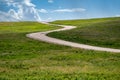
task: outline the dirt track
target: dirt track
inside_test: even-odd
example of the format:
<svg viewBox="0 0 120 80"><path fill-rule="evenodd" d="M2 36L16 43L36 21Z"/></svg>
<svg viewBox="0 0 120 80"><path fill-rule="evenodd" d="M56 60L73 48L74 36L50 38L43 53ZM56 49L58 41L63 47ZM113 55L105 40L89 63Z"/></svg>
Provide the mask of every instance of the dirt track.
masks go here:
<svg viewBox="0 0 120 80"><path fill-rule="evenodd" d="M26 35L27 37L41 41L48 42L48 43L52 43L62 45L68 46L72 47L85 49L90 50L102 51L111 52L120 53L120 49L116 49L108 48L101 47L93 46L82 44L77 43L63 40L50 37L47 36L47 34L53 32L58 31L69 30L77 27L73 26L69 26L61 25L63 28L55 30L54 30L43 32L31 33ZM49 25L51 24L45 23L43 24L47 24Z"/></svg>

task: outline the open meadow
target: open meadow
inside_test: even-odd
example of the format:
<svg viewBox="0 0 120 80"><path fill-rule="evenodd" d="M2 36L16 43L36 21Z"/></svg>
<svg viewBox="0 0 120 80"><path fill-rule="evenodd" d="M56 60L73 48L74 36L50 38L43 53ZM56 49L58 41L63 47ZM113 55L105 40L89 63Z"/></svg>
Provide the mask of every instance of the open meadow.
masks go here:
<svg viewBox="0 0 120 80"><path fill-rule="evenodd" d="M94 19L74 20L70 20L66 21L68 20L59 21L51 22L55 24L59 24L70 25L76 26L78 27L72 30L67 31L55 32L48 34L49 36L62 39L64 40L80 43L87 44L95 46L98 46L112 48L116 48L120 49L120 18L119 17L115 18L108 18Z"/></svg>
<svg viewBox="0 0 120 80"><path fill-rule="evenodd" d="M34 32L44 31L56 29L60 28L61 27L47 25L35 22L0 22L0 80L119 80L120 78L120 55L119 53L115 53L96 51L80 49L48 43L27 38L26 34ZM109 19L90 20L72 21L60 21L52 22L58 24L74 25L78 26L78 28L73 30L67 31L58 32L50 33L49 36L51 36L59 38L76 42L81 43L89 44L93 45L110 47L115 48L120 48L120 18L113 18Z"/></svg>

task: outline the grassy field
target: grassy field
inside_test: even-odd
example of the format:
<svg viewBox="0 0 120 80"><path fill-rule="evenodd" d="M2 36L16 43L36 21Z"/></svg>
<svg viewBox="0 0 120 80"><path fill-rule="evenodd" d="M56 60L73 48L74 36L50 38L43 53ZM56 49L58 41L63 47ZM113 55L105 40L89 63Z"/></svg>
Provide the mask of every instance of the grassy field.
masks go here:
<svg viewBox="0 0 120 80"><path fill-rule="evenodd" d="M81 20L77 20L61 21L56 21L52 23L57 24L72 25L78 26L77 27L77 28L72 30L66 31L56 32L48 34L50 36L62 39L69 41L80 43L88 44L90 45L101 46L105 47L116 48L120 49L120 18L104 18L102 19L95 19Z"/></svg>
<svg viewBox="0 0 120 80"><path fill-rule="evenodd" d="M1 22L0 25L0 80L119 80L120 78L120 62L120 54L116 54L107 52L103 52L87 50L80 49L56 45L42 42L35 40L30 39L25 37L26 34L32 32L40 31L44 31L59 28L55 26L49 26L34 22L7 22Z"/></svg>

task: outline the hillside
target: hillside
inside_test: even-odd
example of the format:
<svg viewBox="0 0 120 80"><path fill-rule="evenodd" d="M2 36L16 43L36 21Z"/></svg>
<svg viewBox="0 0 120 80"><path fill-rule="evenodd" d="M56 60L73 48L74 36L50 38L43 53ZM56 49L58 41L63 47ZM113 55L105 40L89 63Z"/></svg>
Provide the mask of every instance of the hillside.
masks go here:
<svg viewBox="0 0 120 80"><path fill-rule="evenodd" d="M56 26L52 26L39 23L35 22L0 22L0 80L80 80L78 79L85 80L119 80L120 78L120 63L119 65L120 59L120 54L117 54L108 52L104 52L88 50L74 48L63 46L47 43L27 38L26 34L34 32L51 30L59 28Z"/></svg>
<svg viewBox="0 0 120 80"><path fill-rule="evenodd" d="M56 21L51 23L57 24L72 25L77 26L77 28L72 30L66 31L56 32L48 34L50 36L62 39L69 41L71 41L79 43L87 44L97 46L108 47L112 48L116 48L120 49L120 18L104 18L100 19L95 19L81 20L77 20L61 21Z"/></svg>

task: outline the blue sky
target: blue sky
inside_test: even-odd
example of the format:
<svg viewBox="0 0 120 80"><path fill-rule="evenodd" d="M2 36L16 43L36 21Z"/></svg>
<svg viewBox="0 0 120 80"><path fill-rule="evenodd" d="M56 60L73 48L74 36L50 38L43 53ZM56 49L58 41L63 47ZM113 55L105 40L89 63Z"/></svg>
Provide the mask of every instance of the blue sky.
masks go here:
<svg viewBox="0 0 120 80"><path fill-rule="evenodd" d="M0 0L0 21L12 21L16 20L25 21L45 21L60 20L79 19L94 18L109 17L113 17L120 16L120 0Z"/></svg>

